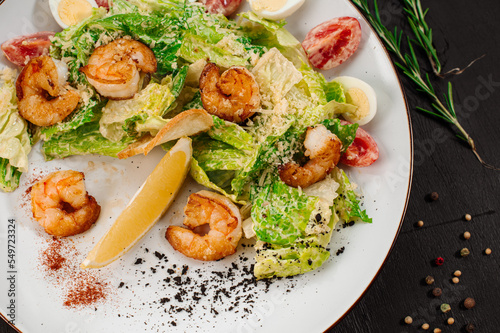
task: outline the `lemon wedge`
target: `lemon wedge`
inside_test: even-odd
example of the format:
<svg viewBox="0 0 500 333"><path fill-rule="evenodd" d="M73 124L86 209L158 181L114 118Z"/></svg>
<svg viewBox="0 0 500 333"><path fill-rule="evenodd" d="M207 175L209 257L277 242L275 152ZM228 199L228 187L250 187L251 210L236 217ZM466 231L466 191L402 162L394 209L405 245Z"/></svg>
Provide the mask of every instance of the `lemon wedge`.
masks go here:
<svg viewBox="0 0 500 333"><path fill-rule="evenodd" d="M170 206L184 181L188 173L192 155L192 148L191 139L183 137L176 144L161 160L108 231L91 251L80 266L83 269L104 267L120 257L134 246L152 227L162 216Z"/></svg>

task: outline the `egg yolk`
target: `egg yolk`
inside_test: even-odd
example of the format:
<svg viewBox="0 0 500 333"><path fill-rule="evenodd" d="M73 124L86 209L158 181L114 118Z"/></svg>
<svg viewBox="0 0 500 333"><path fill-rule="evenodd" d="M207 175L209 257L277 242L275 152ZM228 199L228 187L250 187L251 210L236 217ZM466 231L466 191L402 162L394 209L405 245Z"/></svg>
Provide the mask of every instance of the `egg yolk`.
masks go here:
<svg viewBox="0 0 500 333"><path fill-rule="evenodd" d="M255 0L251 2L251 3L253 11L258 12L265 10L270 12L274 12L279 10L285 6L288 0Z"/></svg>
<svg viewBox="0 0 500 333"><path fill-rule="evenodd" d="M91 16L92 12L92 7L90 3L85 0L61 0L58 6L58 13L63 23L69 26L77 24L83 20Z"/></svg>
<svg viewBox="0 0 500 333"><path fill-rule="evenodd" d="M352 115L349 115L351 120L355 122L359 121L368 116L370 110L370 106L367 95L359 88L352 88L347 90L345 94L347 103L352 104L358 107L356 113Z"/></svg>

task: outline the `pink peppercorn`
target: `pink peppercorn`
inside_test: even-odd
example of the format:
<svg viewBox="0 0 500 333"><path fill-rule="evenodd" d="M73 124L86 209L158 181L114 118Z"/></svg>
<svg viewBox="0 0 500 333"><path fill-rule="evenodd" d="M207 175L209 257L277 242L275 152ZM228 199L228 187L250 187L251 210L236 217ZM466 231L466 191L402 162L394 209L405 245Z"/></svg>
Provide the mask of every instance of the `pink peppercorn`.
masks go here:
<svg viewBox="0 0 500 333"><path fill-rule="evenodd" d="M435 263L438 267L439 266L443 265L444 262L444 258L440 257L439 257L435 259Z"/></svg>

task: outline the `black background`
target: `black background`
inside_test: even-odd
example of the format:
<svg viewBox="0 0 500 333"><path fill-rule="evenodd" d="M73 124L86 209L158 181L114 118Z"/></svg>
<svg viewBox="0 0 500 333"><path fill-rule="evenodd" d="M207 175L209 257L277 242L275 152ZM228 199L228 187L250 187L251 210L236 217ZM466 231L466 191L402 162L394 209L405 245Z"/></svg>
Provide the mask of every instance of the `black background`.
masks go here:
<svg viewBox="0 0 500 333"><path fill-rule="evenodd" d="M416 92L414 85L400 74L406 92L413 128L415 157L412 187L408 208L402 229L394 248L376 280L359 302L336 326L330 329L329 333L378 332L422 332L420 326L425 322L430 325L429 333L438 327L444 332L464 332L466 323L473 323L476 327L475 332L500 332L500 231L499 224L500 172L487 169L479 163L468 146L458 139L449 125L416 110L416 106L429 108L429 101L423 94ZM478 151L486 161L500 167L500 74L499 66L500 52L500 3L496 0L471 1L467 0L423 0L423 7L428 8L427 21L434 33L434 38L444 72L456 67L464 67L473 59L486 55L461 75L440 79L430 76L440 94L445 92L448 80L453 83L455 103L461 124L475 140ZM379 1L383 22L390 28L398 26L409 32L402 8L402 0ZM478 305L466 311L461 305L465 297L473 297ZM444 294L439 298L430 297L430 290L435 286L441 287ZM439 192L439 199L434 202L427 201L425 196L434 191ZM452 310L444 315L438 308L443 303L450 303ZM462 272L459 284L453 284L451 280L456 269ZM464 259L456 254L466 246L472 253ZM427 275L432 275L436 281L432 287L422 282ZM0 333L15 332L0 320ZM444 257L445 263L439 267L431 264L436 257ZM437 130L445 138L438 143L431 138ZM429 70L425 56L418 51L423 69ZM413 325L405 325L403 320L409 314L413 319ZM466 230L472 234L468 241L461 237ZM454 325L446 325L447 317L454 317ZM465 221L464 216L467 212L472 215L472 221ZM424 220L424 227L416 228L417 220ZM492 248L492 254L488 256L483 253L486 248ZM483 82L493 81L489 86Z"/></svg>
<svg viewBox="0 0 500 333"><path fill-rule="evenodd" d="M438 327L444 332L465 332L464 325L472 322L476 327L475 332L500 332L500 269L500 235L498 210L500 205L500 172L483 168L469 148L458 139L448 125L416 110L416 106L429 108L429 101L423 94L416 92L414 85L400 75L405 88L412 121L414 141L414 172L409 205L402 229L395 246L380 274L366 294L347 316L332 329L329 333L360 332L423 332L419 328L425 322L430 325L429 333ZM478 151L485 160L500 167L500 73L498 65L500 57L500 3L496 1L452 1L448 0L424 1L422 6L429 9L426 19L434 34L435 44L445 72L456 67L464 67L472 60L484 54L484 57L459 76L433 80L441 93L445 93L448 80L453 83L455 104L463 110L457 114L462 125L475 140ZM404 18L401 6L402 1L380 1L382 18L387 27L403 27L408 33L409 27ZM422 282L427 275L432 275L436 281L434 285L443 288L443 295L437 299L428 294L433 287ZM478 305L468 311L460 307L465 297L473 297ZM447 140L439 144L431 140L433 132L443 129ZM497 83L488 96L483 81L490 78ZM427 201L425 196L434 191L439 192L439 199L434 202ZM452 311L444 315L438 308L443 303L450 303ZM456 269L462 272L459 284L453 284L451 280ZM464 259L456 254L465 246L472 253ZM439 267L432 265L432 259L443 256L445 263ZM404 325L403 320L409 314L413 319L413 325ZM463 240L462 235L466 230L472 234L470 240ZM424 228L417 228L414 224L420 220L424 221ZM446 325L447 317L454 317L454 325ZM492 248L492 255L486 256L483 251L487 248ZM468 222L463 218L468 212L473 218ZM425 64L425 56L419 53L420 63Z"/></svg>

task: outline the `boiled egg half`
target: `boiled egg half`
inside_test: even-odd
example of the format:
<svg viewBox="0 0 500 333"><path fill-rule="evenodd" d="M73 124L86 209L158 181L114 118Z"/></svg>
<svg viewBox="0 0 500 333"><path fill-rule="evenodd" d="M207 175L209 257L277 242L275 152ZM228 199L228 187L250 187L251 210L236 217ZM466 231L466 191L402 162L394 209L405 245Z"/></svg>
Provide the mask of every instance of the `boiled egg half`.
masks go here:
<svg viewBox="0 0 500 333"><path fill-rule="evenodd" d="M280 20L285 18L293 14L297 10L304 4L305 0L248 0L250 4L252 11L261 17L272 20Z"/></svg>
<svg viewBox="0 0 500 333"><path fill-rule="evenodd" d="M70 26L76 25L85 19L92 15L92 7L97 8L98 6L95 0L49 0L49 6L53 16L59 25L64 29L68 28Z"/></svg>
<svg viewBox="0 0 500 333"><path fill-rule="evenodd" d="M342 85L344 89L347 103L357 106L356 112L350 113L345 113L342 115L347 121L361 125L364 125L373 119L377 111L377 100L375 91L369 84L357 78L348 76L343 76L333 79Z"/></svg>

